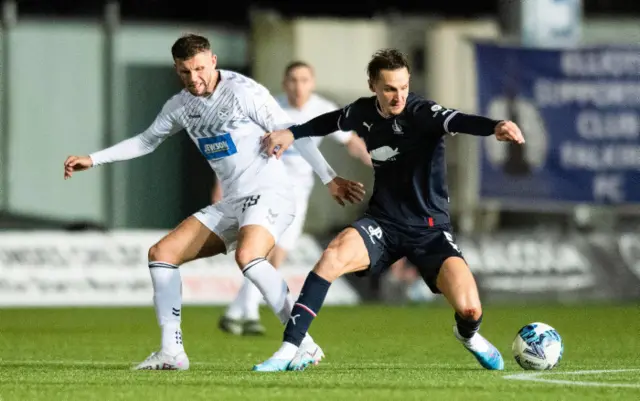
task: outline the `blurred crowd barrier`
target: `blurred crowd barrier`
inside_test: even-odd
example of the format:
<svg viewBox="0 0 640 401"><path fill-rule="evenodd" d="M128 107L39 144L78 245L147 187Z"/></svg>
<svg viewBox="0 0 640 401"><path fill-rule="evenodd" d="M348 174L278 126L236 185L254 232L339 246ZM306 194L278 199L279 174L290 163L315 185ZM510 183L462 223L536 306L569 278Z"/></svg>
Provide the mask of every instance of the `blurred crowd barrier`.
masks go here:
<svg viewBox="0 0 640 401"><path fill-rule="evenodd" d="M473 237L459 236L457 242L476 277L482 298L489 302L563 302L640 300L640 233L628 230L614 235L595 233L573 234L545 231L535 232L519 231ZM165 232L128 230L107 232L16 232L0 233L0 306L151 306L153 293L147 266L147 250ZM348 305L379 301L390 303L428 302L435 299L410 266L399 265L399 269L387 272L379 281L351 276L342 277L333 283L327 297L326 305ZM243 277L231 255L223 255L188 263L181 268L184 304L225 305L234 298L242 283ZM313 237L304 236L280 271L288 282L293 296L297 297L307 275L321 255L322 248Z"/></svg>
<svg viewBox="0 0 640 401"><path fill-rule="evenodd" d="M152 305L153 292L147 265L148 248L165 235L164 231L115 230L108 232L86 231L67 232L59 231L12 232L0 233L0 306L129 306ZM229 254L190 262L181 268L183 288L183 300L185 304L199 304L222 305L230 303L235 297L243 282L243 276L234 259L234 254ZM309 236L302 236L299 245L289 256L287 263L280 270L296 298L310 269L319 258L322 251L316 240ZM359 296L344 279L338 279L332 286L327 296L327 304L353 304L359 302Z"/></svg>

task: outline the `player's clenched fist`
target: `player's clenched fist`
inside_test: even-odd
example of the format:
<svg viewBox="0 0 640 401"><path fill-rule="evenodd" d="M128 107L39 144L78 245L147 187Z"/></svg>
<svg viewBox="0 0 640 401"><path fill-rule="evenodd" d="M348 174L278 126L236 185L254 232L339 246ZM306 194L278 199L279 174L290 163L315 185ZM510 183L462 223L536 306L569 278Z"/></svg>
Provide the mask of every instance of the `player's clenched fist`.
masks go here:
<svg viewBox="0 0 640 401"><path fill-rule="evenodd" d="M88 156L69 156L64 163L64 179L72 178L71 177L74 171L83 171L88 169L92 167L93 163L92 159Z"/></svg>
<svg viewBox="0 0 640 401"><path fill-rule="evenodd" d="M268 156L274 154L278 160L282 155L289 147L293 143L295 139L293 133L288 129L275 131L265 134L262 140L263 148Z"/></svg>
<svg viewBox="0 0 640 401"><path fill-rule="evenodd" d="M526 143L520 129L516 124L511 121L502 121L496 125L494 132L497 140L501 141L514 142L520 144Z"/></svg>

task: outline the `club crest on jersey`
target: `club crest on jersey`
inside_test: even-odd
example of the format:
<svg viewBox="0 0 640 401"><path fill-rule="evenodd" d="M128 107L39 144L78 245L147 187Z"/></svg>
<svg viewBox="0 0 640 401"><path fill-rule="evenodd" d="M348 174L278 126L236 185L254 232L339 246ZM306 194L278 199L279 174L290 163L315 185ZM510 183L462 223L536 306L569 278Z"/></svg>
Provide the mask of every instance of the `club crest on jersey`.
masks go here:
<svg viewBox="0 0 640 401"><path fill-rule="evenodd" d="M392 126L393 133L397 135L403 135L404 133L401 126L398 122L397 119L394 119Z"/></svg>
<svg viewBox="0 0 640 401"><path fill-rule="evenodd" d="M230 111L228 108L224 107L218 111L218 117L222 119L225 119L229 117L230 115Z"/></svg>
<svg viewBox="0 0 640 401"><path fill-rule="evenodd" d="M453 112L453 110L445 108L440 105L436 104L433 104L430 110L433 112L433 117L435 117L439 115L439 114L443 116Z"/></svg>
<svg viewBox="0 0 640 401"><path fill-rule="evenodd" d="M237 153L237 149L235 144L229 133L225 133L214 137L198 138L198 146L201 152L207 160L218 160L232 155Z"/></svg>

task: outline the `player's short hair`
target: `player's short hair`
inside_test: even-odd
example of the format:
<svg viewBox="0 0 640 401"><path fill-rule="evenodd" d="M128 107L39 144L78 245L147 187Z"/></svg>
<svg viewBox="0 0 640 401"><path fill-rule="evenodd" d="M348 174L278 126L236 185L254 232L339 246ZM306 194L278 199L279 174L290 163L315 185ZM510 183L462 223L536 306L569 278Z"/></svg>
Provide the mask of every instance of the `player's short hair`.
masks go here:
<svg viewBox="0 0 640 401"><path fill-rule="evenodd" d="M390 49L382 49L377 51L372 57L367 67L367 73L370 81L374 81L379 77L381 70L395 70L405 68L410 72L410 67L406 55L396 49L388 48Z"/></svg>
<svg viewBox="0 0 640 401"><path fill-rule="evenodd" d="M298 60L290 62L285 68L284 75L285 78L289 76L290 73L294 70L298 68L308 68L313 74L313 68L309 63L302 61Z"/></svg>
<svg viewBox="0 0 640 401"><path fill-rule="evenodd" d="M202 36L194 34L186 34L178 39L173 45L171 49L171 52L174 59L185 60L192 58L197 54L206 51L211 50L211 46L209 40Z"/></svg>

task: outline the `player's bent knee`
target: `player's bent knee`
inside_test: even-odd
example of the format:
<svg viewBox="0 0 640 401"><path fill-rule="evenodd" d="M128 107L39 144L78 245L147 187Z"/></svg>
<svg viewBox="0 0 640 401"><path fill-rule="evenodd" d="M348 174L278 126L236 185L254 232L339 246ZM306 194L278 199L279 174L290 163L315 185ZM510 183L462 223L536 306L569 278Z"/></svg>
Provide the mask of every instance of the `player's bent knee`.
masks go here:
<svg viewBox="0 0 640 401"><path fill-rule="evenodd" d="M235 255L235 259L238 266L242 269L251 262L259 258L263 258L265 255L255 250L248 247L243 247L236 249Z"/></svg>
<svg viewBox="0 0 640 401"><path fill-rule="evenodd" d="M261 258L266 258L269 253L273 248L275 244L273 236L268 229L260 225L248 225L240 228L237 248L235 252L235 259L238 266L242 269L254 260Z"/></svg>
<svg viewBox="0 0 640 401"><path fill-rule="evenodd" d="M235 254L236 263L237 263L241 270L250 263L257 259L266 259L268 253L258 247L242 246L237 248Z"/></svg>
<svg viewBox="0 0 640 401"><path fill-rule="evenodd" d="M482 315L482 307L478 304L477 306L465 305L459 308L456 312L461 317L466 320L472 321L479 320Z"/></svg>
<svg viewBox="0 0 640 401"><path fill-rule="evenodd" d="M478 320L482 315L482 307L477 293L475 289L467 291L456 294L453 304L456 313L466 320Z"/></svg>
<svg viewBox="0 0 640 401"><path fill-rule="evenodd" d="M437 286L445 296L453 307L458 315L466 320L478 320L482 315L482 309L476 283L474 277L465 261L461 258L457 257L451 257L445 260L437 278Z"/></svg>
<svg viewBox="0 0 640 401"><path fill-rule="evenodd" d="M149 249L148 254L148 262L163 262L176 265L180 265L181 263L179 253L171 249L170 244L162 240L155 244Z"/></svg>

